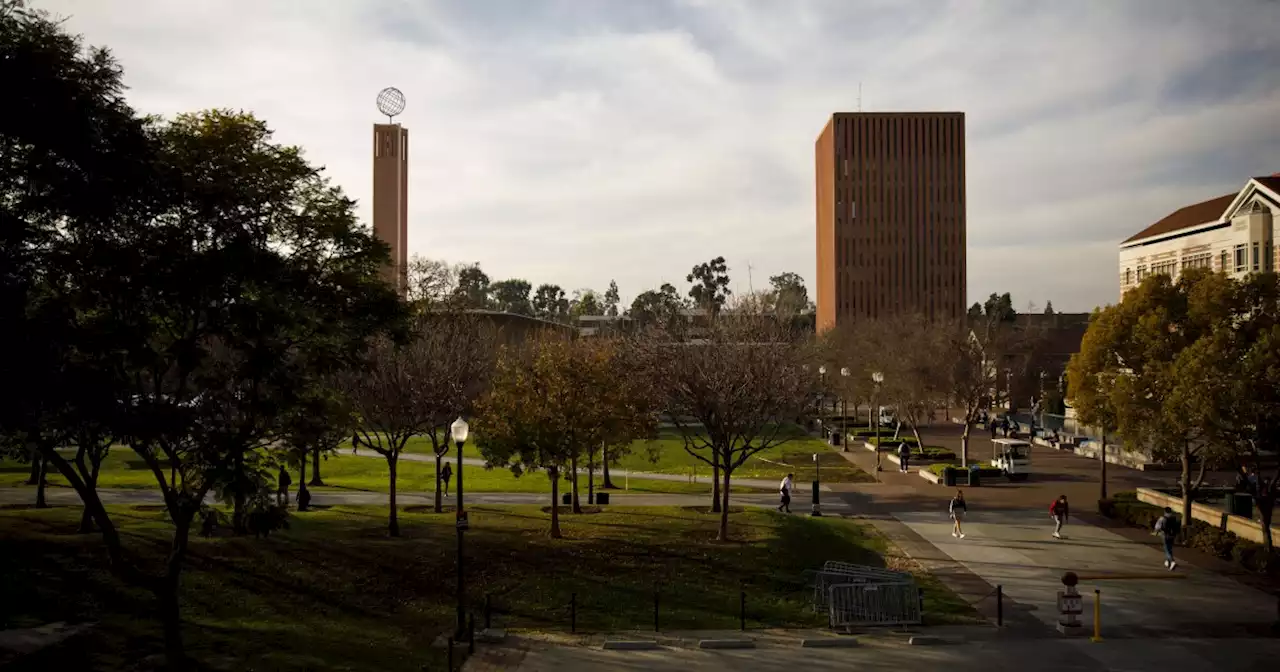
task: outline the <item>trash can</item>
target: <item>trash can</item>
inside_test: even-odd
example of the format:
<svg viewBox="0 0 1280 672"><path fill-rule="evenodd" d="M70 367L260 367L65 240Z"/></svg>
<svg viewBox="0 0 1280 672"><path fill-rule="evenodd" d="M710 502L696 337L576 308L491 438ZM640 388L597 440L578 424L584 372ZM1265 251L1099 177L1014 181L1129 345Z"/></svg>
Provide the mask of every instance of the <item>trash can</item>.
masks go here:
<svg viewBox="0 0 1280 672"><path fill-rule="evenodd" d="M1252 520L1253 516L1253 502L1251 494L1242 492L1233 492L1226 495L1226 508L1228 513L1246 518Z"/></svg>
<svg viewBox="0 0 1280 672"><path fill-rule="evenodd" d="M968 470L968 485L971 487L979 487L981 484L980 472L979 468L975 465Z"/></svg>
<svg viewBox="0 0 1280 672"><path fill-rule="evenodd" d="M607 492L600 492L595 495L596 503L598 505L609 505L610 494Z"/></svg>
<svg viewBox="0 0 1280 672"><path fill-rule="evenodd" d="M840 432L833 432L830 436L830 445L835 446L840 446L842 438Z"/></svg>
<svg viewBox="0 0 1280 672"><path fill-rule="evenodd" d="M943 473L943 484L948 487L955 487L957 483L956 469L952 467L945 467Z"/></svg>
<svg viewBox="0 0 1280 672"><path fill-rule="evenodd" d="M565 505L572 505L572 493L562 493L562 503Z"/></svg>

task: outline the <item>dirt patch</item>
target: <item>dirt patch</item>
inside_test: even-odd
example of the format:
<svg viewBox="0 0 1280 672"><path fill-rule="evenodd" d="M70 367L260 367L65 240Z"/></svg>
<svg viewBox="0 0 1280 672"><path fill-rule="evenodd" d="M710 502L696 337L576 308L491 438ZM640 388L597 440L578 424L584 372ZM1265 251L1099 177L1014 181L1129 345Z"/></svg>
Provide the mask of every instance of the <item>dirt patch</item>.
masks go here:
<svg viewBox="0 0 1280 672"><path fill-rule="evenodd" d="M586 505L580 507L582 514L597 514L603 512L603 507L599 506ZM571 506L562 505L558 507L560 513L565 514L574 515ZM547 506L540 509L543 513L550 514L553 507Z"/></svg>
<svg viewBox="0 0 1280 672"><path fill-rule="evenodd" d="M410 513L417 513L434 514L435 510L433 505L415 505L404 507L403 511ZM443 505L440 513L451 513L456 511L456 506L452 505Z"/></svg>
<svg viewBox="0 0 1280 672"><path fill-rule="evenodd" d="M721 512L713 512L710 506L683 506L681 509L701 514L714 514L718 515ZM730 514L741 513L746 509L740 506L730 506L728 510Z"/></svg>

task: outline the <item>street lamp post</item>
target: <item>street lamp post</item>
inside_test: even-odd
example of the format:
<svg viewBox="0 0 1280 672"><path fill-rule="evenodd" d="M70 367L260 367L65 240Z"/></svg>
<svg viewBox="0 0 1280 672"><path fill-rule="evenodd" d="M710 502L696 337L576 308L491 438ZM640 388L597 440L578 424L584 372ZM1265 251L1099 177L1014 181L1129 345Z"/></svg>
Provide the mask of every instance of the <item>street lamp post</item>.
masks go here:
<svg viewBox="0 0 1280 672"><path fill-rule="evenodd" d="M815 465L815 479L812 484L812 507L811 516L818 517L822 516L820 505L820 470L819 455L815 452L812 457Z"/></svg>
<svg viewBox="0 0 1280 672"><path fill-rule="evenodd" d="M879 472L882 470L880 441L880 409L878 405L878 397L880 386L884 380L884 374L879 371L872 372L872 379L874 384L873 395L872 411L874 423L874 428L876 451L876 471Z"/></svg>
<svg viewBox="0 0 1280 672"><path fill-rule="evenodd" d="M842 367L840 372L843 379L842 384L841 407L842 412L841 435L842 452L848 452L847 415L847 401L846 396L847 380L851 373L849 367Z"/></svg>
<svg viewBox="0 0 1280 672"><path fill-rule="evenodd" d="M457 454L457 471L456 494L457 498L456 513L457 547L457 613L456 636L459 640L466 634L464 567L464 532L469 526L467 515L464 509L463 490L463 449L469 433L469 426L460 416L450 427Z"/></svg>
<svg viewBox="0 0 1280 672"><path fill-rule="evenodd" d="M824 364L817 369L820 377L819 415L822 419L825 411L825 377L827 370ZM823 429L824 436L826 436L828 429L824 420Z"/></svg>

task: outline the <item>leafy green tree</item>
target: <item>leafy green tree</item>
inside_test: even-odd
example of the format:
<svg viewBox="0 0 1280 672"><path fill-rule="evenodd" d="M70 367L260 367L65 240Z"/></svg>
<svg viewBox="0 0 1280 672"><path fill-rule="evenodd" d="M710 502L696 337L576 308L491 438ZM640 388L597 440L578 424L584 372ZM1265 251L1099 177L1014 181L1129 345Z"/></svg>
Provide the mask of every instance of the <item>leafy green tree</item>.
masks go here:
<svg viewBox="0 0 1280 672"><path fill-rule="evenodd" d="M457 281L454 293L458 305L465 309L482 309L489 308L491 304L491 289L489 276L483 272L478 263L462 267L457 273Z"/></svg>
<svg viewBox="0 0 1280 672"><path fill-rule="evenodd" d="M409 262L407 270L408 284L407 299L421 309L432 310L448 309L456 303L459 270L447 262L415 255Z"/></svg>
<svg viewBox="0 0 1280 672"><path fill-rule="evenodd" d="M575 470L588 445L601 440L602 419L609 411L609 397L603 394L610 370L607 345L597 341L544 337L522 349L504 351L499 358L491 388L477 405L476 433L484 438L479 447L489 465L509 467L518 476L527 471L544 470L551 483L551 538L562 537L559 521L559 481L564 474Z"/></svg>
<svg viewBox="0 0 1280 672"><path fill-rule="evenodd" d="M1109 345L1117 342L1123 336L1115 331L1119 328L1118 311L1107 309L1099 309L1090 317L1090 326L1083 338L1080 351L1072 355L1067 367L1068 394L1078 419L1086 425L1100 428L1102 434L1099 455L1100 500L1107 500L1107 462L1108 434L1117 430L1118 412L1111 394L1111 385L1120 368L1116 366Z"/></svg>
<svg viewBox="0 0 1280 672"><path fill-rule="evenodd" d="M1054 315L1055 313L1053 306L1051 301L1047 301L1044 311L1044 315Z"/></svg>
<svg viewBox="0 0 1280 672"><path fill-rule="evenodd" d="M694 266L686 278L687 282L694 283L690 290L689 295L696 306L706 311L710 316L715 317L723 307L731 293L728 287L730 283L727 266L724 257L717 257L709 261Z"/></svg>
<svg viewBox="0 0 1280 672"><path fill-rule="evenodd" d="M522 279L510 279L493 283L490 287L491 300L495 308L499 311L522 315L530 315L534 313L530 300L531 283Z"/></svg>
<svg viewBox="0 0 1280 672"><path fill-rule="evenodd" d="M536 290L532 302L535 315L544 319L559 321L568 316L570 304L561 286L550 284L542 284Z"/></svg>
<svg viewBox="0 0 1280 672"><path fill-rule="evenodd" d="M999 322L1012 322L1016 320L1017 311L1014 309L1010 293L1007 292L1001 295L992 293L983 305L983 311L985 316L990 317Z"/></svg>
<svg viewBox="0 0 1280 672"><path fill-rule="evenodd" d="M50 408L112 419L108 434L124 440L154 475L174 529L171 551L162 568L146 568L126 553L107 509L76 467L49 440L39 443L44 457L73 485L101 533L114 571L131 583L150 589L158 599L170 666L179 667L184 661L178 596L191 525L208 492L231 487L274 447L280 421L299 401L300 382L309 366L338 366L361 350L367 337L401 320L404 309L395 293L378 278L388 251L355 222L353 202L332 186L292 148L272 144L267 126L248 115L217 111L180 117L156 129L145 159L153 171L142 199L115 215L109 227L93 226L63 237L45 259L66 321L56 339L64 364L53 374L65 385L68 363L96 371L110 381L99 393L47 398Z"/></svg>
<svg viewBox="0 0 1280 672"><path fill-rule="evenodd" d="M789 316L797 315L808 309L810 303L807 291L802 277L798 274L790 272L770 277L771 290L769 294L769 302L773 311L780 315Z"/></svg>
<svg viewBox="0 0 1280 672"><path fill-rule="evenodd" d="M576 290L575 294L570 304L570 314L574 317L585 316L597 316L603 314L603 308L598 297L594 291L590 289Z"/></svg>
<svg viewBox="0 0 1280 672"><path fill-rule="evenodd" d="M668 283L663 283L659 290L647 290L638 295L633 301L628 314L639 326L655 326L669 329L675 327L684 305L677 293L675 287Z"/></svg>
<svg viewBox="0 0 1280 672"><path fill-rule="evenodd" d="M616 317L619 313L620 294L616 281L611 280L609 286L604 295L604 301L603 306L605 314L611 317Z"/></svg>

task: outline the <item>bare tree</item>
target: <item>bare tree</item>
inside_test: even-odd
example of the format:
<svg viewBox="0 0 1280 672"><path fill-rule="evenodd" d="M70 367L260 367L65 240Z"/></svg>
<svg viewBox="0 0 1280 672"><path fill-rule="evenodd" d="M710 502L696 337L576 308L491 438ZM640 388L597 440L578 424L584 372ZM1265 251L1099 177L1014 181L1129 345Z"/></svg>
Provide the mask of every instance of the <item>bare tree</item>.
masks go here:
<svg viewBox="0 0 1280 672"><path fill-rule="evenodd" d="M423 309L433 309L448 305L453 301L458 284L458 268L444 261L415 255L408 262L407 275L408 279L407 297L410 302Z"/></svg>
<svg viewBox="0 0 1280 672"><path fill-rule="evenodd" d="M797 435L794 419L803 413L813 388L811 377L802 367L808 358L791 330L770 320L721 319L710 326L703 341L678 343L657 341L649 342L650 364L661 371L661 386L665 399L665 415L683 436L687 452L697 459L719 470L720 524L717 539L728 540L728 507L732 472L758 452L780 445Z"/></svg>
<svg viewBox="0 0 1280 672"><path fill-rule="evenodd" d="M388 532L390 536L399 536L396 495L398 461L405 446L412 437L428 434L437 422L435 390L438 359L452 357L447 348L457 342L447 324L438 328L416 331L407 343L402 345L383 339L374 344L369 354L367 368L350 372L344 376L344 388L357 420L357 428L353 440L383 456L388 465L389 485L389 509Z"/></svg>
<svg viewBox="0 0 1280 672"><path fill-rule="evenodd" d="M443 511L442 490L440 486L442 462L449 450L450 425L457 418L471 413L475 402L487 388L492 373L496 351L496 340L493 325L463 313L438 313L422 317L422 328L430 333L425 342L432 352L422 364L430 370L425 373L431 383L419 398L420 410L427 423L425 434L431 442L435 459L435 487L434 510L438 513Z"/></svg>

